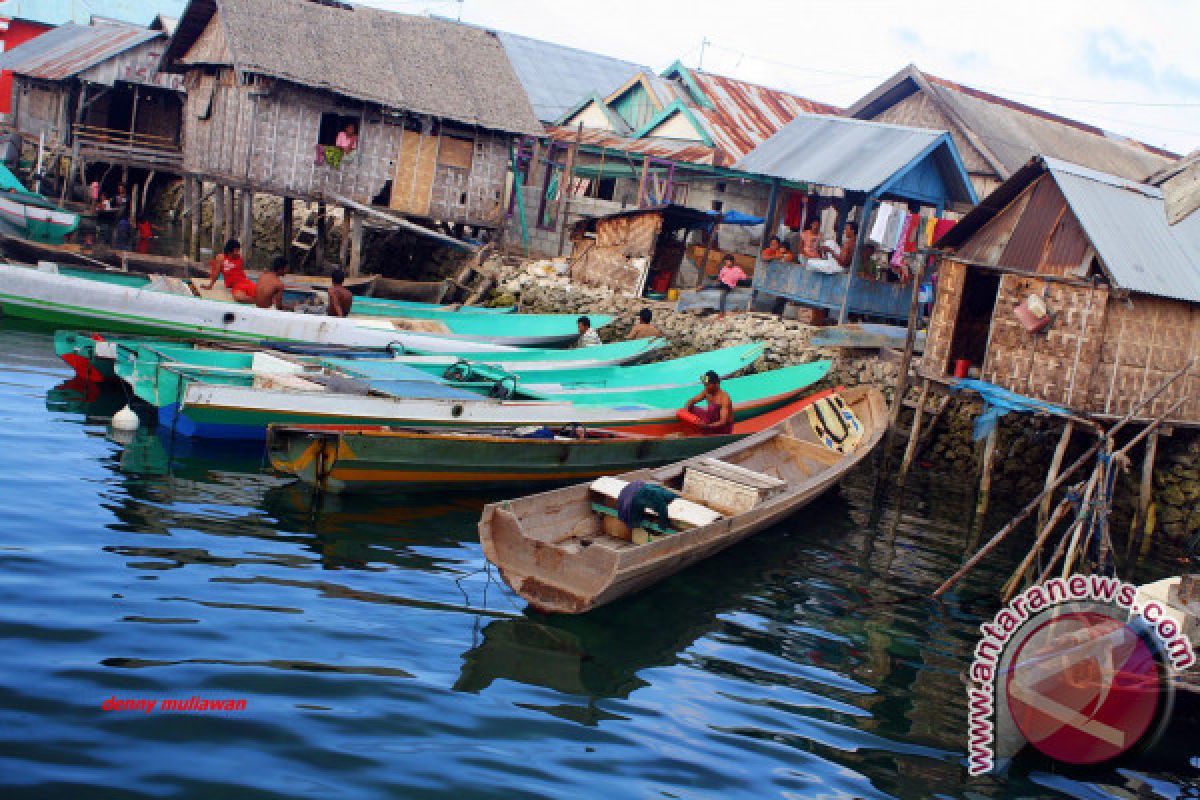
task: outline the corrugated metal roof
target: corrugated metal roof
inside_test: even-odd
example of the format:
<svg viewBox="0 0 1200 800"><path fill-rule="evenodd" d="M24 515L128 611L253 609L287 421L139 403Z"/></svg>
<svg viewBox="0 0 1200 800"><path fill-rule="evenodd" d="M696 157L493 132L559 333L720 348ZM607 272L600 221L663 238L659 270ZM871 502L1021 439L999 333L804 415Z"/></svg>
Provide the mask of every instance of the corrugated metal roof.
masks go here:
<svg viewBox="0 0 1200 800"><path fill-rule="evenodd" d="M941 138L948 137L944 132L836 117L802 114L734 165L735 169L790 181L812 183L854 191L870 192L878 188Z"/></svg>
<svg viewBox="0 0 1200 800"><path fill-rule="evenodd" d="M732 164L745 156L802 113L839 115L842 110L834 106L817 102L780 90L696 70L689 71L698 86L713 103L714 108L692 108L693 112L703 121L724 165Z"/></svg>
<svg viewBox="0 0 1200 800"><path fill-rule="evenodd" d="M605 97L632 76L645 68L637 64L608 56L501 31L496 31L520 82L524 88L539 119L544 122L551 122L559 118L582 99L592 93Z"/></svg>
<svg viewBox="0 0 1200 800"><path fill-rule="evenodd" d="M1168 225L1162 191L1155 187L1131 181L1056 159L1045 157L1041 160L1052 175L1116 285L1135 292L1200 303L1200 214L1194 213L1174 225Z"/></svg>
<svg viewBox="0 0 1200 800"><path fill-rule="evenodd" d="M70 22L85 24L94 16L116 19L138 24L148 24L157 13L176 15L181 13L185 4L184 0L87 0L83 3L78 0L10 0L3 9L6 16L30 20L51 25L59 25Z"/></svg>
<svg viewBox="0 0 1200 800"><path fill-rule="evenodd" d="M605 131L584 128L581 134L576 128L564 127L553 127L548 129L549 136L558 142L575 142L578 134L581 145L599 147L685 163L712 166L714 158L714 149L701 143L687 140L671 139L655 137L631 138Z"/></svg>
<svg viewBox="0 0 1200 800"><path fill-rule="evenodd" d="M114 25L83 26L70 23L44 33L7 52L0 55L0 69L6 69L18 74L51 81L64 80L156 37L165 37L164 33L136 26Z"/></svg>

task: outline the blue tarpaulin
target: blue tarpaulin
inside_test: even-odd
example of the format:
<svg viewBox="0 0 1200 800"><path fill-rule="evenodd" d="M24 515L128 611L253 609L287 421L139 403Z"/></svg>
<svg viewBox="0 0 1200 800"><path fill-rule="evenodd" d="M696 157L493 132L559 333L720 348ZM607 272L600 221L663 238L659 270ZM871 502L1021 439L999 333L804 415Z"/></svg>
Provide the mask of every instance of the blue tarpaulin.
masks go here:
<svg viewBox="0 0 1200 800"><path fill-rule="evenodd" d="M722 214L720 221L722 225L748 226L764 224L765 218L753 216L734 210L719 212L711 210L707 212L711 216L716 217L718 213Z"/></svg>
<svg viewBox="0 0 1200 800"><path fill-rule="evenodd" d="M991 383L974 379L957 379L948 386L952 390L969 390L977 393L984 399L984 409L980 416L975 420L973 437L976 441L984 439L994 431L1001 417L1011 412L1026 413L1043 413L1066 417L1071 415L1069 410L1061 406L1021 395Z"/></svg>

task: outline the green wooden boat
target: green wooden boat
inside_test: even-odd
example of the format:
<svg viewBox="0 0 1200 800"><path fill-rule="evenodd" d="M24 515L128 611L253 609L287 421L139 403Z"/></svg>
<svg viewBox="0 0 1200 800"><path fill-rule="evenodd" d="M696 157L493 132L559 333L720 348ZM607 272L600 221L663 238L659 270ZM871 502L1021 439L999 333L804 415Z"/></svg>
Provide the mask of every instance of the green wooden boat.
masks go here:
<svg viewBox="0 0 1200 800"><path fill-rule="evenodd" d="M254 386L271 376L298 375L319 375L361 386L414 379L413 368L394 363L375 374L355 374L330 365L328 358L300 364L267 351L208 350L173 345L117 344L115 375L129 384L137 396L156 408L178 403L188 382L214 383L239 386ZM570 388L551 382L534 389L514 379L498 383L445 380L423 372L418 374L424 380L503 399L561 401L583 406L613 406L634 405L662 409L682 408L700 389L699 376L718 361L736 365L738 359L727 361L727 355L719 352L686 358L682 371L665 361L664 369L678 375L679 382L667 385L640 385L627 383L618 378L615 386L578 385ZM726 380L727 390L748 402L818 382L826 374L831 362L821 361ZM643 365L635 374L654 380L653 365ZM336 391L338 380L330 380ZM704 361L705 355L717 358Z"/></svg>
<svg viewBox="0 0 1200 800"><path fill-rule="evenodd" d="M468 490L578 481L628 470L658 466L698 455L763 430L833 392L826 390L736 424L732 433L719 435L645 435L629 432L577 428L523 430L503 429L419 431L390 427L316 426L271 425L268 432L267 452L274 469L330 492Z"/></svg>
<svg viewBox="0 0 1200 800"><path fill-rule="evenodd" d="M750 365L762 355L765 346L758 344L746 344L655 363L632 366L613 366L578 368L556 368L551 364L534 362L527 367L517 364L504 368L476 360L466 359L446 368L433 364L408 364L401 359L386 361L358 359L324 359L325 364L360 378L373 379L387 379L394 365L414 366L432 376L465 386L478 383L488 389L499 382L498 388L507 390L514 382L522 389L540 392L565 392L583 389L600 389L692 385L709 369L726 378Z"/></svg>
<svg viewBox="0 0 1200 800"><path fill-rule="evenodd" d="M29 190L4 166L0 164L0 224L12 235L36 242L51 244L62 244L67 236L77 229L80 218L78 214L65 210L38 193Z"/></svg>
<svg viewBox="0 0 1200 800"><path fill-rule="evenodd" d="M567 349L523 349L504 352L502 362L493 358L489 367L498 370L528 372L552 370L561 371L615 366L644 359L667 344L664 339L642 339L631 341L621 341L589 348ZM117 344L184 349L225 349L234 346L222 343L164 339L102 337L94 333L60 330L55 333L55 353L75 369L77 377L86 382L99 382L113 378ZM448 369L479 354L466 352L454 353L436 353L404 348L360 348L267 342L263 342L253 349L267 349L303 358L329 357L347 365L368 360L397 363L421 369L433 375L441 375Z"/></svg>

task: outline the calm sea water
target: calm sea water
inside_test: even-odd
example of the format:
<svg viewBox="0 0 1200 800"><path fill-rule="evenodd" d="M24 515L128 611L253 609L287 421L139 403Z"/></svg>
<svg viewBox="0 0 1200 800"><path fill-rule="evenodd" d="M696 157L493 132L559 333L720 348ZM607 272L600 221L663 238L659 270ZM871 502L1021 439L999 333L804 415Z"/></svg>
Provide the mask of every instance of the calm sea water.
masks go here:
<svg viewBox="0 0 1200 800"><path fill-rule="evenodd" d="M474 529L483 497L331 499L315 510L306 491L264 471L260 452L173 443L145 429L126 447L107 439L107 419L124 401L119 391L88 399L63 384L69 371L54 357L50 335L0 323L0 797L689 797L1194 797L1190 741L1175 741L1153 760L1080 773L1022 761L1006 779L967 780L963 762L965 709L961 676L980 619L996 610L991 588L1012 567L1012 553L987 565L944 605L924 599L963 557L970 499L914 488L872 523L868 487L855 483L792 520L642 594L579 619L533 616L487 569ZM245 699L245 710L225 713L103 710L110 699L190 699Z"/></svg>

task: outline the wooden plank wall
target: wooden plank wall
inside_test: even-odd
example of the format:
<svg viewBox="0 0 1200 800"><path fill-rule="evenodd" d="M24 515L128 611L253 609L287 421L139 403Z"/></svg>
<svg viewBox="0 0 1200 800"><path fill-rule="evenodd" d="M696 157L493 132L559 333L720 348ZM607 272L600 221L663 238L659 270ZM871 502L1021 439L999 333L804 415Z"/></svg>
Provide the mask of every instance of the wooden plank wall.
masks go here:
<svg viewBox="0 0 1200 800"><path fill-rule="evenodd" d="M239 187L247 183L256 191L314 199L336 195L369 204L392 179L391 207L401 212L448 221L489 226L499 225L503 218L503 192L509 152L509 136L493 132L456 130L458 144L441 149L438 142L448 137L405 131L400 122L373 110L314 91L285 84L240 85L228 69L216 76L191 73L184 115L186 170ZM359 119L359 148L337 168L315 161L322 116L326 112Z"/></svg>
<svg viewBox="0 0 1200 800"><path fill-rule="evenodd" d="M631 266L630 258L645 257L648 264L662 226L662 213L649 212L643 214L624 216L601 220L597 223L594 244L588 249L586 239L574 243L579 250L587 249L571 266L570 275L573 284L603 287L628 293L635 291L645 269Z"/></svg>

